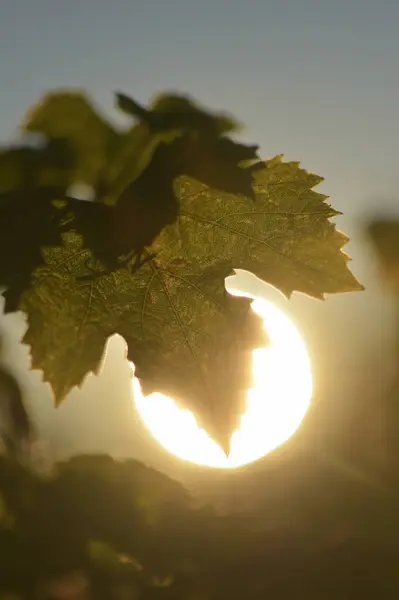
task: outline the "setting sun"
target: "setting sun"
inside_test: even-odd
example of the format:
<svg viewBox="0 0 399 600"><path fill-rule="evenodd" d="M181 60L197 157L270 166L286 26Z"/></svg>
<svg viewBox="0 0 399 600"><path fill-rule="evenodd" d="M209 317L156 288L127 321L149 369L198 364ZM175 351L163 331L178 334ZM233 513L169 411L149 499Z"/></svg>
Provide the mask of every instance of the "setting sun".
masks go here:
<svg viewBox="0 0 399 600"><path fill-rule="evenodd" d="M200 465L219 468L234 468L257 460L287 440L298 428L308 408L312 393L312 382L310 362L305 345L296 327L280 309L266 300L257 299L252 302L252 309L262 317L270 342L270 346L253 351L253 365L254 387L248 390L246 411L242 416L240 428L232 434L230 455L226 457L221 449L204 430L198 427L195 417L190 411L179 408L172 398L156 393L144 397L141 392L139 381L133 377L134 402L141 418L151 433L165 449L179 458Z"/></svg>

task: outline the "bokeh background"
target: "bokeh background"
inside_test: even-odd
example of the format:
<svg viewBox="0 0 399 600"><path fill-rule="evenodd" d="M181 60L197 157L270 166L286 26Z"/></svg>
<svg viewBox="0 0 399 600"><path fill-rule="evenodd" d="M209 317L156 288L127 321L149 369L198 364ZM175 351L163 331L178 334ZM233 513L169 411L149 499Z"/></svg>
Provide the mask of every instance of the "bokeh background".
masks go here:
<svg viewBox="0 0 399 600"><path fill-rule="evenodd" d="M188 93L212 109L226 109L244 122L243 140L260 143L264 158L283 152L286 160L300 160L304 167L325 177L319 190L329 195L332 205L344 213L336 222L352 239L346 249L353 259L350 267L366 287L366 292L333 297L321 302L297 295L288 303L270 289L249 277L240 280L241 286L275 300L294 318L306 341L312 359L315 382L314 404L323 408L318 413L318 436L333 443L358 432L366 441L372 455L381 451L383 418L379 407L395 368L393 355L395 299L382 289L373 250L364 232L364 224L374 212L392 214L398 211L399 100L399 4L393 0L246 0L204 0L197 2L186 0L68 0L2 0L0 11L0 141L6 143L18 136L18 125L28 106L52 88L85 88L107 114L121 122L113 106L113 91L124 91L144 103L158 91L171 90ZM26 326L21 315L1 317L5 360L19 377L43 439L54 457L79 452L108 452L116 456L133 456L177 476L190 467L166 455L148 435L139 422L132 406L130 373L121 339L112 341L101 377L89 377L81 391L73 391L59 410L54 409L48 387L41 382L40 373L30 372L28 350L18 343Z"/></svg>

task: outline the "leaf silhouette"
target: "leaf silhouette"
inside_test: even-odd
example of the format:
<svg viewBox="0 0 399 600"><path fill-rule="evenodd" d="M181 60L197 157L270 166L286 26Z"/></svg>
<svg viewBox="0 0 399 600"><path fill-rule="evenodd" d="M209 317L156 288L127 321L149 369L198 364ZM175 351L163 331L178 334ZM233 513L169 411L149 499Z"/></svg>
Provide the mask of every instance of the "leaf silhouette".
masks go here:
<svg viewBox="0 0 399 600"><path fill-rule="evenodd" d="M235 142L225 135L239 129L238 124L229 116L222 114L212 114L197 106L189 99L181 96L163 95L157 98L150 109L146 109L124 94L117 94L117 104L123 111L140 120L157 137L166 133L169 144L158 145L153 161L149 166L152 180L160 180L158 195L162 196L161 190L166 181L169 187L177 176L184 175L191 176L208 185L227 192L252 196L252 170L243 168L243 162L259 161L257 145L249 146ZM132 197L136 180L132 180L128 193Z"/></svg>
<svg viewBox="0 0 399 600"><path fill-rule="evenodd" d="M253 198L253 172L259 168L258 151L258 146L249 146L238 143L226 137L214 138L199 135L194 138L189 136L184 136L175 140L170 146L158 149L162 157L163 164L171 165L171 170L175 178L182 175L190 176L215 189L232 194L239 194Z"/></svg>
<svg viewBox="0 0 399 600"><path fill-rule="evenodd" d="M231 117L223 113L211 113L196 105L192 99L184 96L172 94L163 94L154 99L148 110L125 94L116 93L116 103L118 108L127 114L144 122L154 131L176 129L186 132L197 132L207 136L216 137L239 130L239 124Z"/></svg>
<svg viewBox="0 0 399 600"><path fill-rule="evenodd" d="M58 245L61 241L58 225L59 213L51 201L64 195L70 183L72 158L69 148L61 141L49 140L41 147L16 147L0 152L0 286L13 286L6 304L6 311L13 310L19 294L29 282L30 275L33 269L42 263L41 245ZM15 297L15 302L11 300L11 296Z"/></svg>
<svg viewBox="0 0 399 600"><path fill-rule="evenodd" d="M108 204L115 205L126 188L134 183L145 170L150 166L157 148L162 144L168 144L182 133L177 129L167 129L160 131L154 132L144 123L140 123L135 125L127 132L120 136L119 140L113 149L112 155L109 159L105 176L104 174L107 197L106 200Z"/></svg>

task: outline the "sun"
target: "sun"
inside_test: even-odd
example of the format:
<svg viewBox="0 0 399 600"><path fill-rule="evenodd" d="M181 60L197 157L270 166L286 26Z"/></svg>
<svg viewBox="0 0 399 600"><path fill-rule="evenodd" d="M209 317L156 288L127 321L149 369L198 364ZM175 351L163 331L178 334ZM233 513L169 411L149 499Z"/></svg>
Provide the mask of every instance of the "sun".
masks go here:
<svg viewBox="0 0 399 600"><path fill-rule="evenodd" d="M239 429L232 434L230 455L226 457L222 450L208 434L198 426L195 417L190 411L179 408L172 398L156 393L143 397L138 379L133 376L133 397L138 412L142 420L151 433L166 450L179 458L200 465L218 468L234 468L253 462L265 455L287 440L298 428L309 406L312 394L312 381L310 360L303 340L297 328L284 312L272 303L263 299L255 299L250 306L262 319L270 341L269 346L253 351L253 367L254 387L248 390L246 411L242 417Z"/></svg>

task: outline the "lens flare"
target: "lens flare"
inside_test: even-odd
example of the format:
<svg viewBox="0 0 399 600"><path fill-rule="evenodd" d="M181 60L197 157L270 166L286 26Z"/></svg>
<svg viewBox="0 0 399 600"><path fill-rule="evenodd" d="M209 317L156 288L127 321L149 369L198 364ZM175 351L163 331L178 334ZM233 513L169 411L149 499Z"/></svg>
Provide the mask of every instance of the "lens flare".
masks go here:
<svg viewBox="0 0 399 600"><path fill-rule="evenodd" d="M195 417L190 411L179 408L172 398L156 393L144 397L138 380L133 376L133 393L135 405L142 420L151 433L166 450L179 458L200 465L218 468L233 468L250 463L262 457L287 440L298 428L308 408L312 394L312 381L310 360L304 343L298 330L285 313L267 300L255 299L250 307L263 319L270 343L267 347L253 351L253 365L254 387L248 390L246 410L242 417L239 429L232 434L230 455L226 457L222 450L206 432L198 426Z"/></svg>

